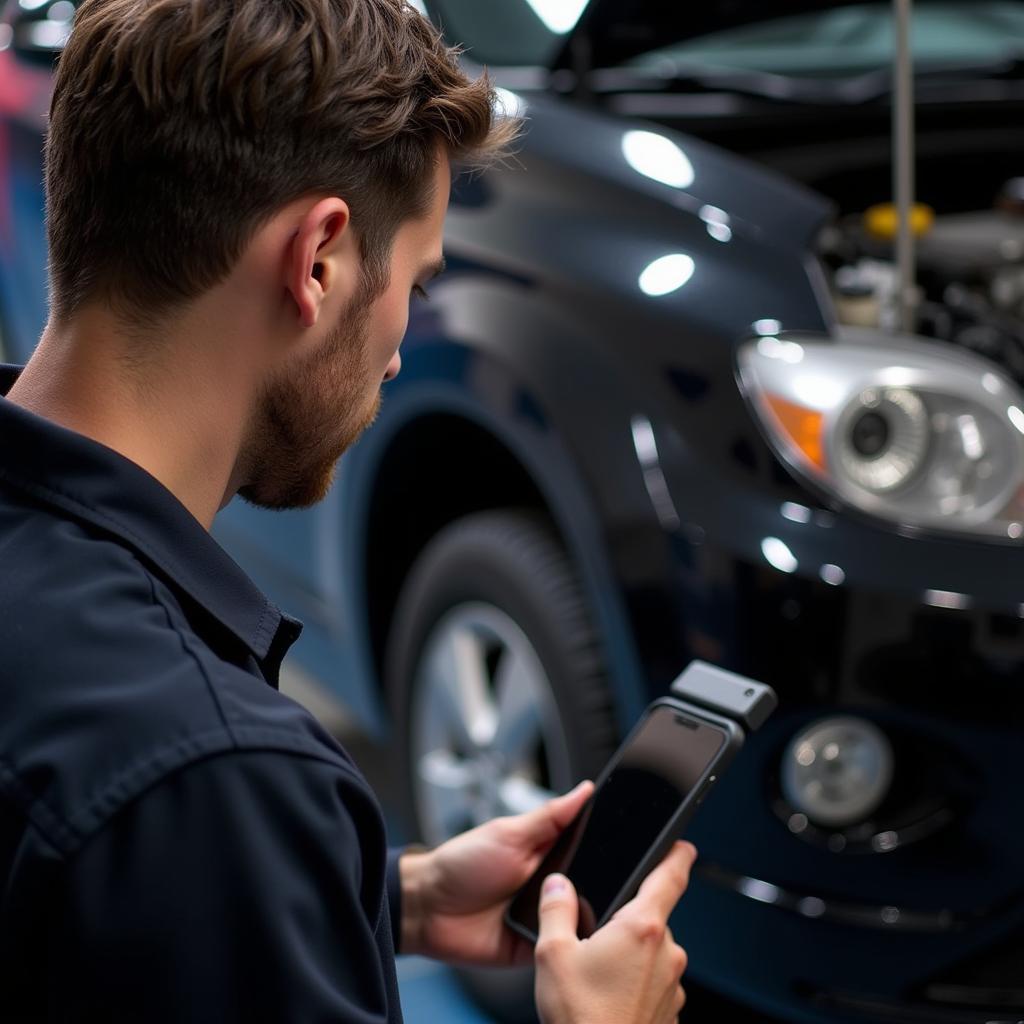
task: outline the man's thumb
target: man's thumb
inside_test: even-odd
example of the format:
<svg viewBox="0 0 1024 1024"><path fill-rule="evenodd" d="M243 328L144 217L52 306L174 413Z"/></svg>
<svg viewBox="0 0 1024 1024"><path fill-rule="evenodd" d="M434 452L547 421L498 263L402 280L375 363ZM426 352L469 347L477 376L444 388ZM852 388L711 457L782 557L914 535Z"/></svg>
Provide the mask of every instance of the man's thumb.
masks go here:
<svg viewBox="0 0 1024 1024"><path fill-rule="evenodd" d="M572 883L563 874L552 874L545 879L541 893L539 905L539 931L538 940L570 937L575 939L577 934L578 912L578 898Z"/></svg>

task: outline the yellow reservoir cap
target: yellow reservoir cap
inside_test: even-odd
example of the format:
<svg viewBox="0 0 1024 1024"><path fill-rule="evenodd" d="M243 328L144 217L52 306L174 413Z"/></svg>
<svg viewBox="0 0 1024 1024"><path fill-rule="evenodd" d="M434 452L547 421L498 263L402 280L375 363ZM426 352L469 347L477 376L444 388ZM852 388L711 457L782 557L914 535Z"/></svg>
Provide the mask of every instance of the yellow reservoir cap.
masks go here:
<svg viewBox="0 0 1024 1024"><path fill-rule="evenodd" d="M864 214L864 226L868 233L877 239L886 240L893 240L898 232L899 218L897 208L894 203L882 203L870 207ZM913 234L919 238L930 230L935 220L935 210L928 205L917 203L912 207L910 220Z"/></svg>

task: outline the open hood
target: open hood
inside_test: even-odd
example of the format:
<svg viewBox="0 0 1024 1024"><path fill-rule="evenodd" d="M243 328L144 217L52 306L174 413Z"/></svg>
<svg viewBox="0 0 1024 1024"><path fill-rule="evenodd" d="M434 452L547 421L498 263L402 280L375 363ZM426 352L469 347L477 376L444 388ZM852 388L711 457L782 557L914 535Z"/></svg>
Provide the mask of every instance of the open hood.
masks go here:
<svg viewBox="0 0 1024 1024"><path fill-rule="evenodd" d="M451 42L465 45L474 62L492 65L544 65L555 68L579 65L578 53L588 50L587 67L614 67L645 51L743 25L854 5L858 0L654 0L432 0L412 0L441 27ZM892 0L873 0L875 4L889 5Z"/></svg>
<svg viewBox="0 0 1024 1024"><path fill-rule="evenodd" d="M737 26L861 3L865 0L705 0L695 3L684 0L590 0L575 26L567 35L553 67L569 67L574 63L573 54L581 44L585 47L587 65L596 68L617 66L637 55L657 48Z"/></svg>

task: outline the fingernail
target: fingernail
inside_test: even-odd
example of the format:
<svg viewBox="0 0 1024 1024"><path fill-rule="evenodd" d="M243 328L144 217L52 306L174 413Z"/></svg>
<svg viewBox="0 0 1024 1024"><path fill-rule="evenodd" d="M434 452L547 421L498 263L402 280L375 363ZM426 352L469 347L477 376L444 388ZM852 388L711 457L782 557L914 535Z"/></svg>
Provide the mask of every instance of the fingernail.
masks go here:
<svg viewBox="0 0 1024 1024"><path fill-rule="evenodd" d="M563 894L567 891L566 879L562 875L556 874L552 874L545 879L542 890L542 895L546 897Z"/></svg>
<svg viewBox="0 0 1024 1024"><path fill-rule="evenodd" d="M586 782L580 782L574 787L555 799L562 800L569 803L578 793L582 789Z"/></svg>

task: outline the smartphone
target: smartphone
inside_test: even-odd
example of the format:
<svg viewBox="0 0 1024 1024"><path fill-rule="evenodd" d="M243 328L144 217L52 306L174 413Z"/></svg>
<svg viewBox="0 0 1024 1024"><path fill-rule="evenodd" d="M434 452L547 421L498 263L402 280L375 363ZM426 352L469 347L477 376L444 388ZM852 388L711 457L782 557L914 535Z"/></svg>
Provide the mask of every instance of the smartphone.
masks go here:
<svg viewBox="0 0 1024 1024"><path fill-rule="evenodd" d="M512 900L505 921L516 932L535 942L538 934L538 903L543 880L554 871L566 875L573 883L580 898L579 935L582 939L593 933L634 896L644 878L663 859L709 791L739 750L745 734L735 722L666 697L651 704L599 777L590 800L556 842L532 877Z"/></svg>

